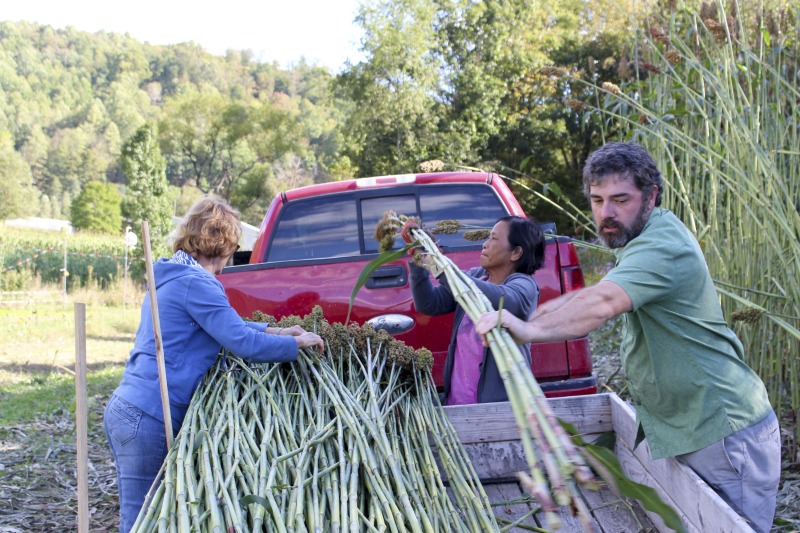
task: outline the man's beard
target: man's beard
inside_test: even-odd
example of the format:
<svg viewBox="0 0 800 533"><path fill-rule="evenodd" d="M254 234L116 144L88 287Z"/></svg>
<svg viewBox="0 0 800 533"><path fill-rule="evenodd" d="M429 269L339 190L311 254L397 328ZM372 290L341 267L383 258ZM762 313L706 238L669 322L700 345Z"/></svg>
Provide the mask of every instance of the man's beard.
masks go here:
<svg viewBox="0 0 800 533"><path fill-rule="evenodd" d="M623 247L629 242L640 234L648 220L651 211L648 207L648 203L645 199L631 226L627 227L617 221L610 219L605 219L599 223L598 231L600 239L606 247L614 249ZM603 228L614 228L618 230L615 234L607 234L603 232Z"/></svg>

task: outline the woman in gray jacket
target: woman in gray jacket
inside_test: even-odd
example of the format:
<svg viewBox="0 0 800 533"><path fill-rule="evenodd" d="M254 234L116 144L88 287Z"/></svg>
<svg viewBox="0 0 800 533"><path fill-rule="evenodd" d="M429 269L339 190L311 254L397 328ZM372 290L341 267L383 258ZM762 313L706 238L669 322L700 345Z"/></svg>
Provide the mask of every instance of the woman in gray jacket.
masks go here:
<svg viewBox="0 0 800 533"><path fill-rule="evenodd" d="M438 315L455 312L454 323L444 371L444 404L451 405L507 401L507 395L496 364L490 350L482 346L482 339L475 331L474 324L457 303L443 274L438 276L439 286L433 287L428 270L412 261L410 270L412 293L416 310L428 315ZM506 216L499 219L492 229L482 248L479 267L472 268L467 273L496 309L503 298L503 310L524 320L535 310L539 296L539 288L531 275L543 265L545 252L544 234L536 222L516 216ZM519 345L522 353L530 365L530 344Z"/></svg>

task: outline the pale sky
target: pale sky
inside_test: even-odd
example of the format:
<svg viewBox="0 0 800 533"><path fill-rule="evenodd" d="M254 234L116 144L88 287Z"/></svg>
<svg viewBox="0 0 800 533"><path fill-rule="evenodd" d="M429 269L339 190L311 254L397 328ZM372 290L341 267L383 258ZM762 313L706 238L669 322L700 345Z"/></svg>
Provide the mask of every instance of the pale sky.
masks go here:
<svg viewBox="0 0 800 533"><path fill-rule="evenodd" d="M58 28L69 26L92 33L100 31L128 34L139 41L159 45L193 41L212 54L223 55L229 49L251 49L258 60L266 62L277 61L284 68L304 57L308 63L327 66L335 73L339 72L348 58L354 64L361 58L358 51L361 32L354 22L360 0L224 0L220 2L179 0L139 0L132 2L118 2L106 0L4 0L0 9L0 20L34 22Z"/></svg>

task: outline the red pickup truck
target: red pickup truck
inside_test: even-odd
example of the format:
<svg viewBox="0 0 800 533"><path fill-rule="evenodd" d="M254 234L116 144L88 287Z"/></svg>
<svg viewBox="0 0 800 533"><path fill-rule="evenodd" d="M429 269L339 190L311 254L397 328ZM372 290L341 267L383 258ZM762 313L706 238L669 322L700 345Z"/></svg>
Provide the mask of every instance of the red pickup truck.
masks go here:
<svg viewBox="0 0 800 533"><path fill-rule="evenodd" d="M319 304L329 322L344 322L348 311L350 294L363 267L378 255L378 243L373 236L376 224L386 211L418 216L430 228L441 220L455 219L465 225L491 228L498 218L507 214L526 215L500 175L478 172L452 172L378 177L326 183L290 190L276 196L267 212L251 252L236 252L233 266L226 267L218 278L225 288L231 304L243 316L250 317L256 309L276 317L307 314ZM430 348L434 356L434 378L440 386L453 319L452 315L432 317L418 313L414 307L408 280L408 257L377 269L357 295L350 316L359 323L370 322L377 328L386 330L410 346ZM533 372L548 397L595 393L597 389L588 339L583 338L565 342L535 343L531 347ZM553 236L554 227L545 225L547 240L545 266L533 274L540 289L540 303L583 286L584 278L574 246L569 238ZM462 269L478 266L481 243L465 240L461 231L452 235L437 235L441 250Z"/></svg>

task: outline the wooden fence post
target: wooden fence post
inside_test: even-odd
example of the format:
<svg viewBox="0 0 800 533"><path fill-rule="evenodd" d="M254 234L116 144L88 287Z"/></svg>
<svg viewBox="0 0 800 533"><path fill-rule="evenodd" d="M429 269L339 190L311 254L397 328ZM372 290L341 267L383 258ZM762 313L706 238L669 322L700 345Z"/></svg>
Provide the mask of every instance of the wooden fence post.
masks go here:
<svg viewBox="0 0 800 533"><path fill-rule="evenodd" d="M85 303L74 303L76 365L75 370L76 400L76 432L77 466L78 518L78 533L89 533L88 482L88 421L87 398L86 333L85 325L86 321Z"/></svg>

